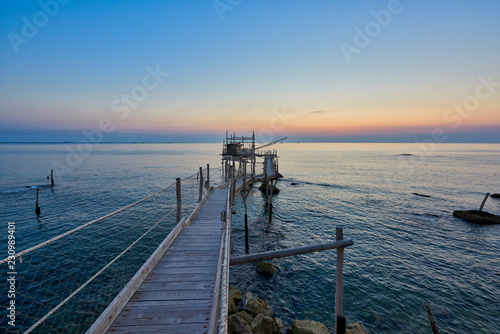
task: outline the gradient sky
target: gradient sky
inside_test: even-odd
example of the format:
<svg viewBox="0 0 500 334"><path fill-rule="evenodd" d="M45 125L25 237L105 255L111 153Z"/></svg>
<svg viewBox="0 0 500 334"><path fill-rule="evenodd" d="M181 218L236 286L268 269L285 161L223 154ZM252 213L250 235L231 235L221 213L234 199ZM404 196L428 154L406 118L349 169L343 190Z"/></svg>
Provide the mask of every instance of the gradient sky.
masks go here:
<svg viewBox="0 0 500 334"><path fill-rule="evenodd" d="M82 132L98 128L103 119L109 119L114 130L104 134L104 141L160 141L221 140L226 130L246 135L254 130L263 137L286 136L299 140L336 141L413 141L419 138L430 138L436 129L447 136L445 141L500 142L500 4L499 0L481 1L448 0L435 2L419 0L361 1L224 0L216 1L22 1L4 0L0 5L1 28L0 57L0 142L81 140ZM145 91L144 80L156 67L169 74L157 82L147 77ZM123 97L134 93L137 98L127 105ZM345 45L357 49L345 58ZM373 11L385 20L382 24L375 21ZM468 110L459 107L468 103Z"/></svg>

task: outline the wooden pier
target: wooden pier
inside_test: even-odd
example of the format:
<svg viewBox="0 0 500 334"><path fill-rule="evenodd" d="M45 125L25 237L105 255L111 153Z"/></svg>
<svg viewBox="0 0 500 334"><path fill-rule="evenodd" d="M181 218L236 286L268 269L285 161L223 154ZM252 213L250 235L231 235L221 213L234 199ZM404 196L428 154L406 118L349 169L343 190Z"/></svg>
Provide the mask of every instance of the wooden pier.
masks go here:
<svg viewBox="0 0 500 334"><path fill-rule="evenodd" d="M210 189L188 219L183 219L158 248L129 283L101 315L87 333L215 333L217 326L218 314L220 305L219 300L220 290L228 288L220 285L223 265L229 268L229 256L225 260L223 255L225 240L231 237L224 233L226 224L230 224L231 212L227 210L231 205L234 196L230 188L230 184L214 189ZM235 191L241 190L244 186L256 181L261 181L274 176L261 174L250 180L238 179L234 186Z"/></svg>
<svg viewBox="0 0 500 334"><path fill-rule="evenodd" d="M241 191L245 191L250 184L257 182L269 182L271 189L279 177L276 152L258 155L264 157L263 170L256 175L255 160L255 139L253 135L251 150L236 146L234 136L226 145L223 152L223 169L226 183L216 188L211 187L202 199L203 175L200 168L200 202L188 218L182 218L157 249L89 329L88 333L227 333L227 319L229 267L237 262L245 263L255 261L255 258L273 258L294 255L335 248L343 253L343 248L352 245L352 240L337 239L337 242L267 254L255 254L231 261L230 248L232 209L235 195ZM336 292L340 297L336 304L342 302L342 285ZM178 212L180 212L180 187L178 183ZM342 284L342 271L337 276L337 284ZM337 320L342 319L341 306L340 313L336 313ZM247 174L247 163L251 164L251 172ZM241 165L236 169L236 162ZM241 137L242 141L249 138Z"/></svg>

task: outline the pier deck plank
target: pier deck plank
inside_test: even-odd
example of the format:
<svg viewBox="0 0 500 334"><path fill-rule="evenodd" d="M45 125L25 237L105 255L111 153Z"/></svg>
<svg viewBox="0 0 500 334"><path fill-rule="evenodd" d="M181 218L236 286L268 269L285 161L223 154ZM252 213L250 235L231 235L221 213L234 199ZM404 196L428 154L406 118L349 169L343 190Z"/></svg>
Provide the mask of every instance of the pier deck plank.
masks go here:
<svg viewBox="0 0 500 334"><path fill-rule="evenodd" d="M210 317L217 273L220 269L218 265L219 253L223 235L223 225L221 221L221 212L226 210L227 187L212 190L199 212L192 222L181 231L144 281L139 287L108 329L107 333L207 333Z"/></svg>

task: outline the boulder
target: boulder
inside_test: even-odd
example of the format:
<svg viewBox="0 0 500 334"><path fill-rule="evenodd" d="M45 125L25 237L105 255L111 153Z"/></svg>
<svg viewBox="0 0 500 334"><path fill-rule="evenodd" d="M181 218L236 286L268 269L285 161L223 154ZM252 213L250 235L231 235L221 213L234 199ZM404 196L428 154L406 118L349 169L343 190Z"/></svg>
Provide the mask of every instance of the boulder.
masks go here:
<svg viewBox="0 0 500 334"><path fill-rule="evenodd" d="M500 198L500 194L498 193L493 193L495 194L491 194L490 197L493 198L498 198L496 199Z"/></svg>
<svg viewBox="0 0 500 334"><path fill-rule="evenodd" d="M500 224L500 216L495 215L484 211L472 210L466 211L454 211L453 216L461 218L471 223L482 224Z"/></svg>
<svg viewBox="0 0 500 334"><path fill-rule="evenodd" d="M346 328L346 334L369 334L365 327L363 325L356 323L351 323L353 324L348 324Z"/></svg>
<svg viewBox="0 0 500 334"><path fill-rule="evenodd" d="M279 334L277 325L275 321L272 317L268 316L265 316L261 313L259 313L253 320L251 324L251 330L252 330L254 334Z"/></svg>
<svg viewBox="0 0 500 334"><path fill-rule="evenodd" d="M259 262L256 267L256 271L260 274L268 276L272 276L276 274L280 271L279 267L271 263L267 262Z"/></svg>
<svg viewBox="0 0 500 334"><path fill-rule="evenodd" d="M274 321L275 321L278 328L278 332L281 333L283 332L283 321L281 319L277 318L275 318Z"/></svg>
<svg viewBox="0 0 500 334"><path fill-rule="evenodd" d="M228 314L230 315L236 313L238 310L238 306L235 304L234 299L228 299Z"/></svg>
<svg viewBox="0 0 500 334"><path fill-rule="evenodd" d="M262 183L260 187L259 188L263 193L267 193L267 189L268 187L266 183ZM272 190L272 194L279 194L280 190L276 187L273 187Z"/></svg>
<svg viewBox="0 0 500 334"><path fill-rule="evenodd" d="M330 333L328 329L328 328L319 322L306 320L294 320L292 323L292 334L328 334Z"/></svg>
<svg viewBox="0 0 500 334"><path fill-rule="evenodd" d="M228 333L231 334L252 334L252 330L250 326L246 321L239 317L234 315L233 315L229 317L228 322Z"/></svg>
<svg viewBox="0 0 500 334"><path fill-rule="evenodd" d="M238 305L239 303L242 299L242 295L241 291L237 289L232 286L229 286L228 295L228 299L233 299L235 304Z"/></svg>
<svg viewBox="0 0 500 334"><path fill-rule="evenodd" d="M250 314L244 311L240 311L230 316L229 318L236 316L240 317L242 319L250 325L252 322L254 317Z"/></svg>
<svg viewBox="0 0 500 334"><path fill-rule="evenodd" d="M255 299L251 298L253 299L248 299L247 302L246 311L255 317L260 313L264 315L265 316L269 316L270 318L273 314L273 311L271 307L267 302L267 301L260 299Z"/></svg>

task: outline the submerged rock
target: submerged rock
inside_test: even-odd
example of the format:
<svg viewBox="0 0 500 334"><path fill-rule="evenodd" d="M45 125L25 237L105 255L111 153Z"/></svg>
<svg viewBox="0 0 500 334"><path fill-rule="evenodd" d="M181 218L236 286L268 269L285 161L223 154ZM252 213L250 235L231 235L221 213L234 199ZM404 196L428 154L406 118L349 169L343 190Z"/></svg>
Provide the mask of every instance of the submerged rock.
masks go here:
<svg viewBox="0 0 500 334"><path fill-rule="evenodd" d="M268 187L266 183L262 183L260 187L259 186L259 190L260 190L265 193L267 192L267 189ZM272 194L279 194L280 191L277 187L273 187L272 190Z"/></svg>
<svg viewBox="0 0 500 334"><path fill-rule="evenodd" d="M251 330L256 334L279 334L278 330L278 326L273 318L269 316L265 316L261 313L259 313L253 320L251 324Z"/></svg>
<svg viewBox="0 0 500 334"><path fill-rule="evenodd" d="M292 334L328 334L330 333L327 327L322 324L322 323L314 321L306 320L294 320L292 323Z"/></svg>
<svg viewBox="0 0 500 334"><path fill-rule="evenodd" d="M432 196L417 193L412 193L412 194L423 197L429 198Z"/></svg>
<svg viewBox="0 0 500 334"><path fill-rule="evenodd" d="M353 324L348 324L346 328L346 334L369 334L365 327L363 325L356 323L351 323Z"/></svg>
<svg viewBox="0 0 500 334"><path fill-rule="evenodd" d="M480 224L500 224L500 216L495 215L484 211L472 210L466 211L454 211L453 216L463 219L471 223Z"/></svg>
<svg viewBox="0 0 500 334"><path fill-rule="evenodd" d="M257 264L256 269L257 272L263 275L270 276L272 276L276 274L280 271L279 267L271 263L267 262L261 262Z"/></svg>
<svg viewBox="0 0 500 334"><path fill-rule="evenodd" d="M231 334L252 334L252 330L250 326L246 321L239 317L234 315L233 315L229 317L228 322L228 333Z"/></svg>
<svg viewBox="0 0 500 334"><path fill-rule="evenodd" d="M493 193L495 194L491 194L490 197L493 198L498 198L496 199L500 198L500 194L498 193Z"/></svg>

